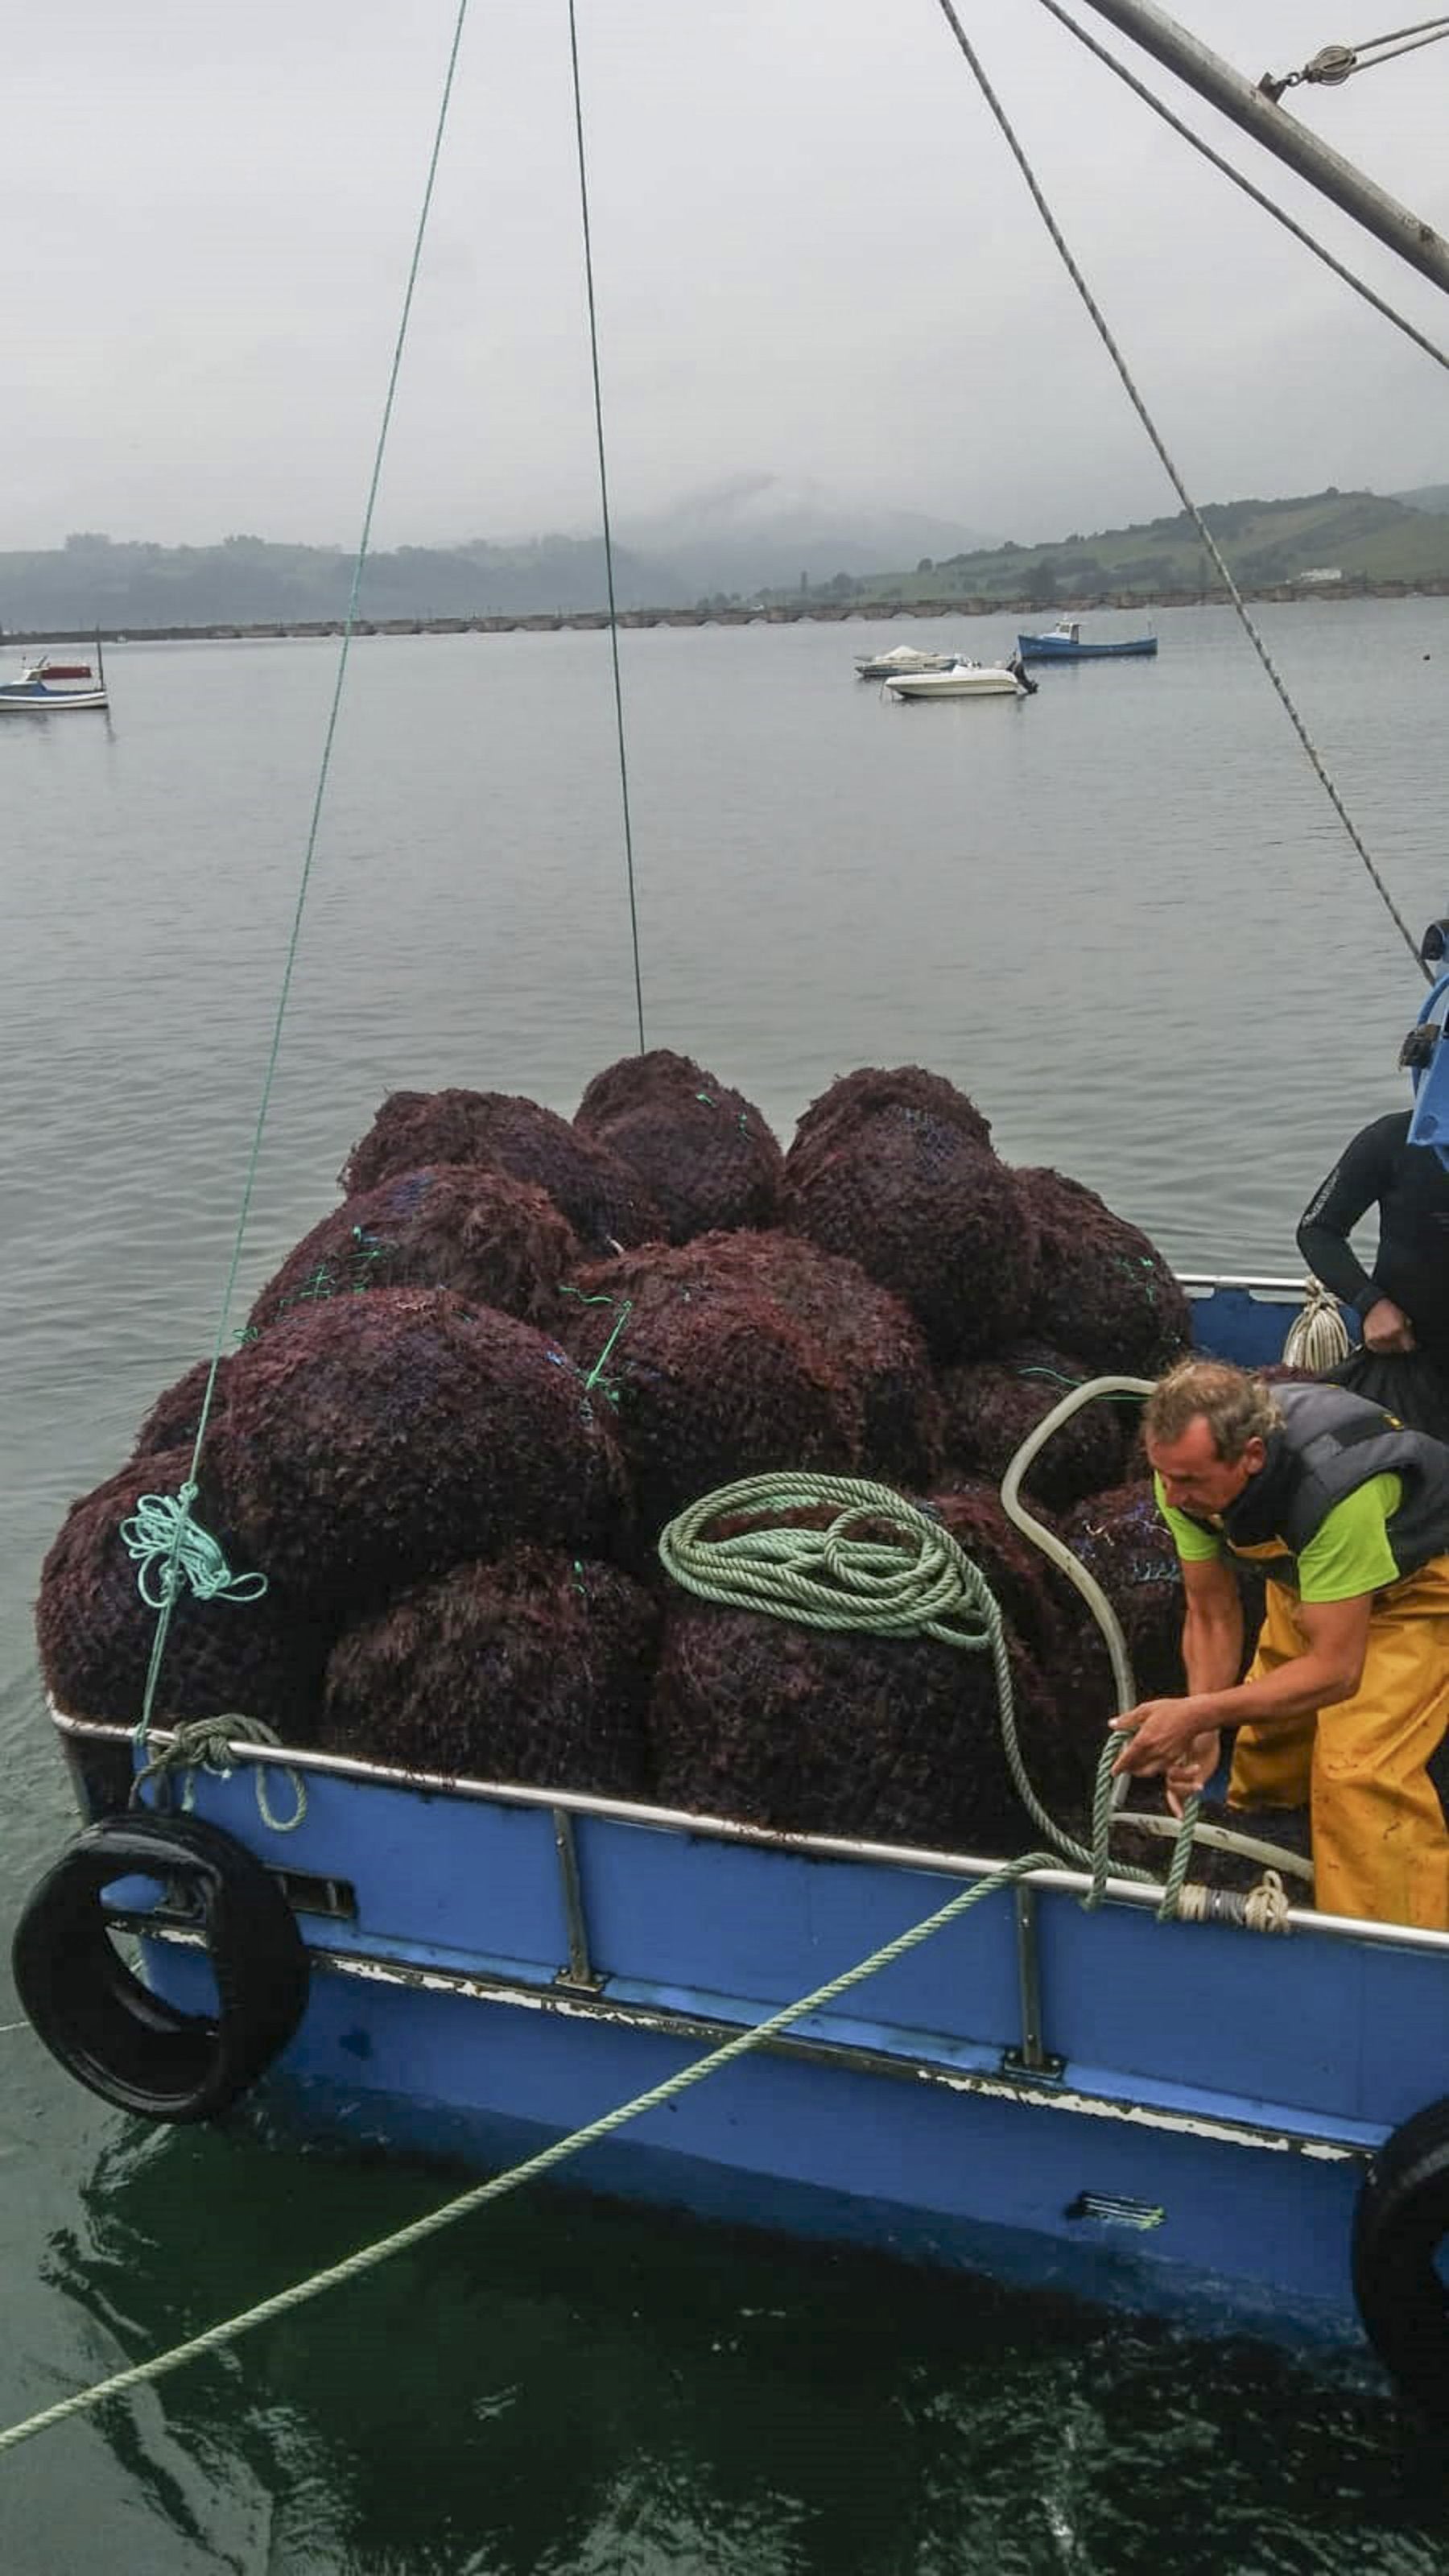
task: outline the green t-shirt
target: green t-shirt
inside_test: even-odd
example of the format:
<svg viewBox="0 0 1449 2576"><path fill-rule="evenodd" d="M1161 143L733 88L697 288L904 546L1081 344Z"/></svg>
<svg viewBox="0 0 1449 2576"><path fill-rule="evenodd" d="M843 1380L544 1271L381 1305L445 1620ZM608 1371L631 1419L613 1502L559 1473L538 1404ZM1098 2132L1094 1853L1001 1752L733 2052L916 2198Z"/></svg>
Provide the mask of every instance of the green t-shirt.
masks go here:
<svg viewBox="0 0 1449 2576"><path fill-rule="evenodd" d="M1386 1522L1400 1506L1402 1487L1400 1477L1388 1472L1375 1476L1331 1509L1298 1558L1299 1596L1306 1604L1330 1603L1383 1590L1401 1579L1387 1539ZM1186 1562L1208 1561L1225 1554L1225 1542L1165 1501L1160 1478L1153 1475L1157 1505L1171 1533L1179 1558ZM1269 1550L1243 1551L1270 1567Z"/></svg>

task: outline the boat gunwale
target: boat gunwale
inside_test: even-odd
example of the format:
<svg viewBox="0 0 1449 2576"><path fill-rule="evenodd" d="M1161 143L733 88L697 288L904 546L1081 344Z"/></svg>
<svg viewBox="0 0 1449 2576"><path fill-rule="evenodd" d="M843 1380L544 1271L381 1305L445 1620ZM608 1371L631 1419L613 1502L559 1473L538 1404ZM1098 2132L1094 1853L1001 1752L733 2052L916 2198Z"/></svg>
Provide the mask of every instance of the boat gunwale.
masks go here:
<svg viewBox="0 0 1449 2576"><path fill-rule="evenodd" d="M1008 1864L1008 1856L991 1857L761 1827L738 1820L572 1791L414 1771L300 1746L267 1745L238 1738L228 1749L235 1764L298 1770L434 1796L454 1796L475 1802L592 1817L633 1827L776 1851L807 1859L841 1861L967 1879L992 1876ZM1294 1906L1285 1918L1290 1931L1449 1955L1449 1932L1336 1916ZM51 1720L63 1737L134 1746L136 1733L130 1727L71 1716L47 1699ZM1089 1873L1062 1865L1046 1865L1023 1874L1014 1884L1085 1897L1094 1889ZM1163 1889L1108 1875L1103 1893L1115 1902L1157 1909ZM153 1728L146 1741L154 1747L175 1741L175 1729Z"/></svg>

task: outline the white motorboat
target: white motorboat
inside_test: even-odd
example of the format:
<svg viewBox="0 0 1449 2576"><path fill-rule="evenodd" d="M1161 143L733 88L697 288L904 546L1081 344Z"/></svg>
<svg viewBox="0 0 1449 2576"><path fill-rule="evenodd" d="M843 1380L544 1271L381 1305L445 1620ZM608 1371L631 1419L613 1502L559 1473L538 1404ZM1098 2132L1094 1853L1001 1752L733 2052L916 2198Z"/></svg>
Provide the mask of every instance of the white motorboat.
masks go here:
<svg viewBox="0 0 1449 2576"><path fill-rule="evenodd" d="M18 679L0 681L0 712L65 709L107 709L108 701L103 665L99 661L99 638L97 642L97 665L59 662L44 654L25 662Z"/></svg>
<svg viewBox="0 0 1449 2576"><path fill-rule="evenodd" d="M958 659L945 670L895 676L887 679L886 690L897 699L956 698L996 695L1024 696L1033 693L1034 687L1016 665L993 665Z"/></svg>
<svg viewBox="0 0 1449 2576"><path fill-rule="evenodd" d="M863 680L886 680L896 676L943 672L953 667L958 657L951 653L932 653L903 644L882 653L856 658L857 675Z"/></svg>

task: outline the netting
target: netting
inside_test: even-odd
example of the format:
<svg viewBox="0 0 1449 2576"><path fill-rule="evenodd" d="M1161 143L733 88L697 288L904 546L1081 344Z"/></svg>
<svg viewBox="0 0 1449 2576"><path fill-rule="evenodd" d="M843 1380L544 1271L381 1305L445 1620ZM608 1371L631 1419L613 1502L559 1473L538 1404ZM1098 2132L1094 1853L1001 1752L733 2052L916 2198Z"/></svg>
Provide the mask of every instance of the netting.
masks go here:
<svg viewBox="0 0 1449 2576"><path fill-rule="evenodd" d="M776 1618L675 1598L668 1611L650 1720L660 1798L666 1805L731 1816L784 1831L809 1831L992 1853L1020 1848L1033 1830L1011 1783L1002 1748L991 1660L924 1638L889 1638L808 1630ZM1010 1651L1022 1736L1041 1794L1064 1809L1079 1809L1092 1763L1080 1762L1025 1650L1013 1641Z"/></svg>
<svg viewBox="0 0 1449 2576"><path fill-rule="evenodd" d="M1084 1361L1040 1343L1023 1340L991 1360L962 1363L940 1375L947 1458L973 1475L988 1476L999 1485L1015 1454L1038 1423L1073 1386L1083 1384L1097 1372ZM1030 1466L1023 1481L1026 1497L1060 1509L1111 1486L1121 1474L1140 1407L1102 1402L1085 1406L1056 1430Z"/></svg>
<svg viewBox="0 0 1449 2576"><path fill-rule="evenodd" d="M865 1472L896 1483L925 1484L934 1473L941 1455L941 1409L922 1332L901 1299L875 1282L852 1260L827 1253L805 1238L772 1231L711 1234L679 1249L652 1245L576 1272L572 1284L580 1300L607 1298L613 1306L583 1304L562 1326L570 1346L589 1366L597 1358L621 1300L631 1299L637 1312L664 1303L708 1301L737 1288L771 1299L821 1351L858 1414L858 1453Z"/></svg>
<svg viewBox="0 0 1449 2576"><path fill-rule="evenodd" d="M634 1798L647 1796L652 1784L645 1722L660 1616L653 1597L613 1566L532 1548L514 1548L494 1563L467 1564L410 1591L339 1639L329 1661L317 1739L325 1748L437 1773Z"/></svg>
<svg viewBox="0 0 1449 2576"><path fill-rule="evenodd" d="M587 1137L554 1112L521 1096L450 1088L431 1093L396 1091L385 1099L366 1136L353 1149L339 1178L348 1197L374 1188L384 1180L431 1164L482 1165L544 1188L585 1247L600 1252L650 1239L663 1232L663 1221L637 1174L605 1145Z"/></svg>
<svg viewBox="0 0 1449 2576"><path fill-rule="evenodd" d="M238 1353L231 1372L226 1452L239 1519L256 1561L291 1590L342 1620L372 1612L410 1582L529 1540L579 1553L610 1554L624 1522L626 1481L609 1407L590 1398L565 1352L528 1324L467 1304L450 1291L403 1288L300 1307Z"/></svg>
<svg viewBox="0 0 1449 2576"><path fill-rule="evenodd" d="M434 1165L390 1177L375 1188L346 1199L305 1236L254 1301L248 1329L258 1331L299 1306L401 1285L447 1287L468 1299L553 1331L557 1323L557 1287L579 1256L578 1241L558 1208L541 1187L480 1166Z"/></svg>
<svg viewBox="0 0 1449 2576"><path fill-rule="evenodd" d="M1094 1191L1049 1168L1022 1168L1016 1175L1035 1235L1036 1261L1028 1327L1033 1336L1075 1353L1103 1372L1155 1376L1185 1352L1192 1338L1188 1301L1164 1257L1141 1231L1114 1214Z"/></svg>
<svg viewBox="0 0 1449 2576"><path fill-rule="evenodd" d="M853 1257L880 1283L900 1295L921 1324L934 1357L941 1363L991 1352L1024 1332L1033 1283L1036 1236L1030 1208L1011 1170L955 1124L922 1109L878 1112L786 1174L785 1225L830 1251Z"/></svg>
<svg viewBox="0 0 1449 2576"><path fill-rule="evenodd" d="M575 1127L605 1144L636 1172L672 1243L682 1243L714 1229L769 1227L777 1215L783 1168L782 1151L757 1106L689 1058L664 1050L623 1059L591 1081L575 1114Z"/></svg>
<svg viewBox="0 0 1449 2576"><path fill-rule="evenodd" d="M922 1067L909 1065L890 1069L863 1067L837 1079L802 1113L786 1156L786 1174L798 1183L822 1153L831 1150L855 1130L882 1113L922 1113L956 1127L968 1140L986 1149L990 1146L991 1124L956 1085Z"/></svg>
<svg viewBox="0 0 1449 2576"><path fill-rule="evenodd" d="M141 1718L157 1614L140 1596L137 1565L120 1533L143 1494L177 1495L190 1470L190 1449L146 1453L73 1505L43 1564L36 1617L41 1674L58 1705L70 1715L130 1727ZM198 1600L183 1588L173 1609L152 1718L159 1725L237 1711L260 1719L286 1736L306 1727L315 1708L331 1632L274 1582L258 1601ZM228 1509L224 1480L203 1471L193 1517L221 1544L233 1571L251 1571L255 1563Z"/></svg>

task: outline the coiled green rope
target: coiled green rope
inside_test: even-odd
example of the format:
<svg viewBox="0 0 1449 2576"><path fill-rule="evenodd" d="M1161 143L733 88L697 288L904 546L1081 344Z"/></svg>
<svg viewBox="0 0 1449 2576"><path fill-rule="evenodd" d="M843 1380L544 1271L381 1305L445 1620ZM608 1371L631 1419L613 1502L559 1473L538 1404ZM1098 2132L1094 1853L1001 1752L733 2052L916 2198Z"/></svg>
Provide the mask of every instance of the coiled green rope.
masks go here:
<svg viewBox="0 0 1449 2576"><path fill-rule="evenodd" d="M1058 1850L1092 1875L1087 1907L1100 1905L1110 1874L1163 1888L1158 1920L1175 1920L1190 1860L1200 1801L1186 1800L1165 1883L1142 1867L1110 1860L1117 1740L1108 1736L1099 1759L1094 1790L1090 1849L1068 1834L1041 1804L1027 1771L1018 1736L1012 1678L1001 1612L985 1578L944 1527L892 1489L866 1480L787 1471L743 1480L702 1498L667 1525L657 1545L664 1568L683 1588L708 1601L765 1612L827 1630L919 1635L992 1657L1004 1749L1017 1793L1038 1828ZM720 1537L707 1534L719 1522L741 1515L788 1514L837 1507L828 1527L758 1527ZM863 1521L873 1530L869 1538L851 1535Z"/></svg>
<svg viewBox="0 0 1449 2576"><path fill-rule="evenodd" d="M189 1480L175 1496L139 1495L135 1513L120 1524L120 1535L131 1557L138 1561L137 1588L148 1607L159 1611L176 1597L184 1579L199 1600L225 1599L245 1603L261 1598L267 1590L267 1577L259 1572L233 1575L217 1540L190 1517L190 1506L199 1488Z"/></svg>

